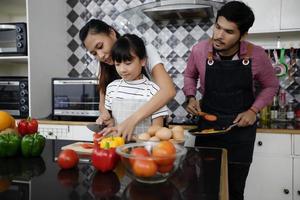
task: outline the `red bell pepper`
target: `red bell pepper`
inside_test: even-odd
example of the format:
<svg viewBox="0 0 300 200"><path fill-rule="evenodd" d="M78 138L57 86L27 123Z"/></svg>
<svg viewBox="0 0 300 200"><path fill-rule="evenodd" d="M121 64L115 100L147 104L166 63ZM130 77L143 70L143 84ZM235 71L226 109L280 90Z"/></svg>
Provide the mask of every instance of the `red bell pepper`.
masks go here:
<svg viewBox="0 0 300 200"><path fill-rule="evenodd" d="M92 164L94 167L102 172L106 172L114 170L119 160L119 155L116 153L115 148L108 148L110 147L104 148L99 148L99 146L96 146L93 151L92 156Z"/></svg>

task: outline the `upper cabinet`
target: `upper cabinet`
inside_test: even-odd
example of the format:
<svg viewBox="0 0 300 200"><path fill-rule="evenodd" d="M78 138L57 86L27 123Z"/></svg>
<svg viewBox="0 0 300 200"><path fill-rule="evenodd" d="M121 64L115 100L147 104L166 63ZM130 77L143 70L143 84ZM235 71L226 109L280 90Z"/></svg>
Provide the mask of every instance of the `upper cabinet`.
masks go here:
<svg viewBox="0 0 300 200"><path fill-rule="evenodd" d="M281 19L280 28L283 30L291 30L296 29L300 30L300 14L299 10L300 6L300 1L298 0L282 0L281 5Z"/></svg>
<svg viewBox="0 0 300 200"><path fill-rule="evenodd" d="M26 0L1 0L0 3L0 22L4 23L9 22L26 22Z"/></svg>
<svg viewBox="0 0 300 200"><path fill-rule="evenodd" d="M255 15L255 22L253 26L249 31L249 33L264 33L277 32L296 31L300 31L300 20L299 22L300 14L299 10L300 4L300 0L265 0L261 1L255 0L242 0L246 3L252 8Z"/></svg>

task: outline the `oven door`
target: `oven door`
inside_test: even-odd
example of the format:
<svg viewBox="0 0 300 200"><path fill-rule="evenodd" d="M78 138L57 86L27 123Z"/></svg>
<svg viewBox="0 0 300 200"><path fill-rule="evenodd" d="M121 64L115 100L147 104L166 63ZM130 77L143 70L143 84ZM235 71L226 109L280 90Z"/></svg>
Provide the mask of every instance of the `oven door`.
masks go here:
<svg viewBox="0 0 300 200"><path fill-rule="evenodd" d="M99 94L97 86L99 82L95 79L85 79L59 80L53 79L53 103L52 101L53 109L53 116L70 116L86 118L87 117L99 117Z"/></svg>
<svg viewBox="0 0 300 200"><path fill-rule="evenodd" d="M0 110L2 110L10 113L11 115L16 116L20 116L20 102L21 98L20 89L20 82L18 81L0 81Z"/></svg>

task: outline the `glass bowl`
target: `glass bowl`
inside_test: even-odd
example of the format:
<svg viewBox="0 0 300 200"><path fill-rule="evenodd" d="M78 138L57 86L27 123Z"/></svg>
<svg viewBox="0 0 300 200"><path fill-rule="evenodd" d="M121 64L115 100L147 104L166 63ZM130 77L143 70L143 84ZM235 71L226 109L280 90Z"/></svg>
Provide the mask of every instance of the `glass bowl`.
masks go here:
<svg viewBox="0 0 300 200"><path fill-rule="evenodd" d="M166 181L178 168L184 159L186 154L187 150L184 146L172 143L171 143L175 148L176 151L175 154L168 154L164 156L154 156L152 150L156 148L157 151L157 145L162 142L151 142L143 142L126 144L122 146L117 147L116 152L120 155L122 163L124 166L128 175L134 179L140 182L147 183L160 183ZM146 150L147 156L141 155L141 152L145 152ZM140 153L136 153L137 148L138 150ZM139 150L142 148L142 151ZM162 147L163 145L159 146Z"/></svg>

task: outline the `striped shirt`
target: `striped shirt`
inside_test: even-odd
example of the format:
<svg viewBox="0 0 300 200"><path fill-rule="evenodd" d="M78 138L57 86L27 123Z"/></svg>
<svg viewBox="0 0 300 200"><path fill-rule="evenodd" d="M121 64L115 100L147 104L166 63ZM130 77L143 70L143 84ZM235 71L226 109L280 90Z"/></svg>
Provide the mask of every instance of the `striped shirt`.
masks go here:
<svg viewBox="0 0 300 200"><path fill-rule="evenodd" d="M156 94L159 89L159 88L154 82L150 81L144 76L142 77L144 78L137 80L131 81L127 81L120 79L116 80L112 82L107 86L105 100L105 108L109 110L112 110L112 101L114 98L123 99L142 99L148 101ZM168 114L168 110L166 106L165 106L160 109L154 113L152 115L152 119L162 116L167 116Z"/></svg>

